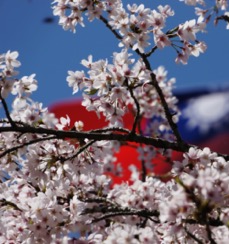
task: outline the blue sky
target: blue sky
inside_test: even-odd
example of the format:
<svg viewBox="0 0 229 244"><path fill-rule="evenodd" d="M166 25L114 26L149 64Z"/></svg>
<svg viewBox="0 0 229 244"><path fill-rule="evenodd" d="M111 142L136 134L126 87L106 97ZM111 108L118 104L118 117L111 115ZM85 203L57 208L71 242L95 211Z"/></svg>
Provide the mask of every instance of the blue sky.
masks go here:
<svg viewBox="0 0 229 244"><path fill-rule="evenodd" d="M17 50L20 54L19 59L23 65L19 68L20 76L29 75L35 72L39 87L38 91L33 95L34 100L40 101L46 106L59 101L73 98L71 88L68 87L66 80L67 70L80 70L83 68L79 62L91 53L95 59L104 58L111 58L113 51L119 51L118 42L108 30L98 20L91 23L86 23L86 28L78 27L75 34L68 31L64 31L59 24L56 17L54 23L44 24L43 19L52 16L51 1L47 0L0 0L0 21L1 25L0 44L0 53L4 53L8 50ZM207 34L201 34L198 36L200 40L204 40L208 46L207 52L198 58L191 57L188 65L178 65L174 62L176 53L169 48L161 51L157 51L151 58L152 67L156 68L160 65L164 65L169 72L169 77L176 77L177 81L177 89L181 90L185 89L205 87L221 87L229 84L229 67L228 63L229 51L229 31L226 30L226 24L221 21L217 27L210 23ZM172 8L176 10L176 16L168 20L168 26L173 27L189 18L192 19L193 8L186 6L177 0L172 0L171 3ZM152 1L148 1L148 6L156 7L158 3L165 4L170 1ZM136 0L131 2L141 3Z"/></svg>

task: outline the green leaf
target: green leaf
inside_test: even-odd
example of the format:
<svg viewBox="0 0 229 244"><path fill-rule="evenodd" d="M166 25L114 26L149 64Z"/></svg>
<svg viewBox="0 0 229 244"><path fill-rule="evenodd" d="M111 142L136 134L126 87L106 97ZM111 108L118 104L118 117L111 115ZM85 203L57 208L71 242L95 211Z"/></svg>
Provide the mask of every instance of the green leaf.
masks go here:
<svg viewBox="0 0 229 244"><path fill-rule="evenodd" d="M89 91L85 92L87 95L93 95L97 93L99 89L96 89L94 88Z"/></svg>

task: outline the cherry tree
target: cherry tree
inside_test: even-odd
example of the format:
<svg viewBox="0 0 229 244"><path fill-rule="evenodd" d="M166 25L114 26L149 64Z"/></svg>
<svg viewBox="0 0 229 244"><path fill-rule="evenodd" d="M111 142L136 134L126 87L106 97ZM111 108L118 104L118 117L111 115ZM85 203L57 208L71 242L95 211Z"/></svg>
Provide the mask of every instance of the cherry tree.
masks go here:
<svg viewBox="0 0 229 244"><path fill-rule="evenodd" d="M166 24L175 15L172 6L166 5L151 9L141 4L126 4L120 0L54 0L52 4L53 14L59 17L59 23L64 29L75 32L78 24L84 26L84 19L101 21L119 42L117 52L113 53L113 61L103 60L94 60L92 55L82 61L82 70L68 71L67 78L68 85L73 88L73 93L82 92L82 105L90 112L106 118L107 126L96 130L84 131L84 121L71 121L68 116L59 119L39 102L33 101L31 94L39 87L34 75L19 77L18 70L20 63L17 51L8 51L0 56L0 98L5 116L0 123L0 179L0 243L145 243L226 243L229 239L229 156L213 152L208 148L199 148L184 142L176 125L180 115L176 98L173 94L174 78L167 78L167 70L162 66L153 68L148 58L156 52L163 52L164 47L173 49L175 62L187 64L190 56L197 57L206 50L207 44L198 39L199 32L204 32L207 24L213 20L216 24L220 21L224 22L229 30L229 12L227 12L227 0L206 1L202 0L183 0L185 5L191 5L195 8L193 18L168 29ZM112 168L116 159L114 155L124 145L133 146L133 142L142 163L141 171L129 162L132 174L129 182L113 185L112 180L106 173L108 168ZM152 160L161 154L173 165L167 182L153 176ZM126 128L123 123L123 118L126 113L133 113L132 128ZM172 151L183 152L183 160L172 162L171 155ZM158 118L143 129L142 120L154 117ZM13 96L12 112L6 100L9 96ZM71 237L70 233L78 233L78 239ZM113 167L113 171L119 173L121 169Z"/></svg>

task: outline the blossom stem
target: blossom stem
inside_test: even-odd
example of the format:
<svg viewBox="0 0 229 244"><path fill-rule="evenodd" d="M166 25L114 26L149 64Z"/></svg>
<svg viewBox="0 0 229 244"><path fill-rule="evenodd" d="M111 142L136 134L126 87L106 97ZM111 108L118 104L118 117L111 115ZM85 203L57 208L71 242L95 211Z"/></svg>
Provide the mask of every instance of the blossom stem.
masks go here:
<svg viewBox="0 0 229 244"><path fill-rule="evenodd" d="M2 97L1 92L0 90L0 99L2 103L6 116L9 122L12 126L12 127L16 127L17 125L16 124L12 119L10 115L10 113L6 102L4 98Z"/></svg>

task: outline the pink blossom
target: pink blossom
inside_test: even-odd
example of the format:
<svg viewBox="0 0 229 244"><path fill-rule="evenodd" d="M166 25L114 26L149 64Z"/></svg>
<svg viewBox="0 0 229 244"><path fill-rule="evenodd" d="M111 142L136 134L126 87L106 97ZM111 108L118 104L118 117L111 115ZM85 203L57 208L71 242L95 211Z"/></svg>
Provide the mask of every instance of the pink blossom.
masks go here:
<svg viewBox="0 0 229 244"><path fill-rule="evenodd" d="M165 47L166 46L172 45L171 44L171 42L167 36L159 29L155 29L154 32L154 39L155 43L157 46L157 47L161 49Z"/></svg>
<svg viewBox="0 0 229 244"><path fill-rule="evenodd" d="M73 87L73 94L77 93L80 87L81 90L82 89L84 85L83 86L84 76L84 72L82 71L78 71L74 72L72 71L68 71L69 76L67 78L68 85L71 87Z"/></svg>
<svg viewBox="0 0 229 244"><path fill-rule="evenodd" d="M17 60L17 58L19 55L17 51L12 52L8 51L5 55L5 59L6 65L9 69L13 69L18 67L22 64Z"/></svg>

